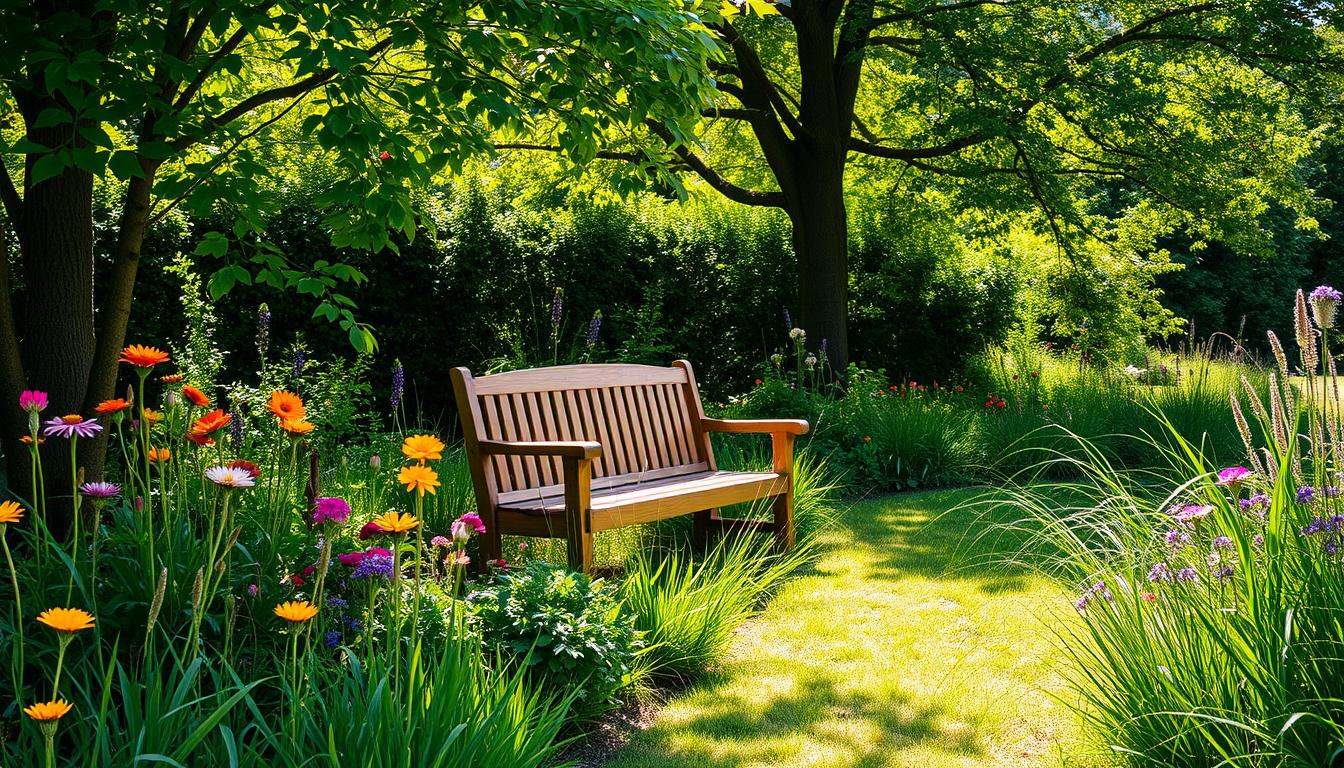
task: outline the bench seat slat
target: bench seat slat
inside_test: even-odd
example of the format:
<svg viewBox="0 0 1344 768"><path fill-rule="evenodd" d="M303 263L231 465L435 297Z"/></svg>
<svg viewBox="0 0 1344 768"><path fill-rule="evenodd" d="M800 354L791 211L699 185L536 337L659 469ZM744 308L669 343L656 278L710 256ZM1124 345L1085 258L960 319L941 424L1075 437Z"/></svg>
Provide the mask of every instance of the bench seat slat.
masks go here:
<svg viewBox="0 0 1344 768"><path fill-rule="evenodd" d="M779 495L787 489L788 477L774 472L745 472L703 471L698 473L592 490L590 513L594 530L599 530L680 515L685 513ZM538 515L564 515L564 495L551 495L522 499L500 500L499 509Z"/></svg>

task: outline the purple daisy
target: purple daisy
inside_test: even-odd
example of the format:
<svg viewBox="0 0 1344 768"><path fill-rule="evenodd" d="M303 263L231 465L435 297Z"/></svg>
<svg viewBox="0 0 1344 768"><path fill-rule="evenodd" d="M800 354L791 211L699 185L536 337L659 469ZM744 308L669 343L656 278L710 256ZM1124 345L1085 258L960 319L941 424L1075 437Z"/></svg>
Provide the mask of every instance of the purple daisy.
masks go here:
<svg viewBox="0 0 1344 768"><path fill-rule="evenodd" d="M121 494L121 488L118 484L107 482L87 482L79 487L80 493L87 497L94 499L102 500L111 499Z"/></svg>
<svg viewBox="0 0 1344 768"><path fill-rule="evenodd" d="M81 416L74 414L51 419L43 423L43 434L47 437L62 437L70 439L77 437L82 438L92 438L101 432L103 428L95 419L85 419Z"/></svg>

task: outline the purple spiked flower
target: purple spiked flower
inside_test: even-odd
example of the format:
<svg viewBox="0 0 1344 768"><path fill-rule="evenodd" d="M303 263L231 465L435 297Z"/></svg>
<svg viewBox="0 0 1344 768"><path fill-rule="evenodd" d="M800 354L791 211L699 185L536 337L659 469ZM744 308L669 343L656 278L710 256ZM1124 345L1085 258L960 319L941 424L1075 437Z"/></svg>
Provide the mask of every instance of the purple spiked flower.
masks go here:
<svg viewBox="0 0 1344 768"><path fill-rule="evenodd" d="M585 343L588 349L593 348L597 342L602 322L602 318L601 311L599 310L594 312L587 331Z"/></svg>
<svg viewBox="0 0 1344 768"><path fill-rule="evenodd" d="M271 313L266 303L259 305L257 320L256 345L260 357L264 358L268 350L269 338L269 331L271 323Z"/></svg>
<svg viewBox="0 0 1344 768"><path fill-rule="evenodd" d="M100 500L112 499L121 493L121 487L115 483L105 482L88 482L79 486L80 493L89 498Z"/></svg>
<svg viewBox="0 0 1344 768"><path fill-rule="evenodd" d="M1314 318L1317 326L1323 330L1328 330L1334 326L1338 309L1341 301L1344 300L1344 294L1328 285L1321 285L1314 289L1308 296Z"/></svg>
<svg viewBox="0 0 1344 768"><path fill-rule="evenodd" d="M563 288L556 287L554 294L551 311L551 321L553 329L553 334L558 334L563 314Z"/></svg>
<svg viewBox="0 0 1344 768"><path fill-rule="evenodd" d="M390 401L391 407L395 410L400 406L404 393L404 386L405 382L404 369L399 359L395 359L392 369L392 377Z"/></svg>

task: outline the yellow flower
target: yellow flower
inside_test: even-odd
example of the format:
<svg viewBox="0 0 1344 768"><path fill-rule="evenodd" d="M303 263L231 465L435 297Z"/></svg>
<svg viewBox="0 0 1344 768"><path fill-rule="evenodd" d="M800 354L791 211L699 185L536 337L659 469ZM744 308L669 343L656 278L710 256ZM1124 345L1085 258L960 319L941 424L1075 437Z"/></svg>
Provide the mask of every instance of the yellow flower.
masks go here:
<svg viewBox="0 0 1344 768"><path fill-rule="evenodd" d="M283 430L291 434L300 435L311 433L315 427L314 423L298 419L289 419L281 422L280 425Z"/></svg>
<svg viewBox="0 0 1344 768"><path fill-rule="evenodd" d="M384 533L396 534L403 533L413 530L420 525L420 521L413 515L409 513L388 512L372 521L372 524L377 526Z"/></svg>
<svg viewBox="0 0 1344 768"><path fill-rule="evenodd" d="M142 410L142 415L146 422L152 425L160 423L163 419L163 414L159 411L146 408Z"/></svg>
<svg viewBox="0 0 1344 768"><path fill-rule="evenodd" d="M63 608L51 608L38 615L37 621L59 632L73 633L93 627L95 619L93 615L81 609Z"/></svg>
<svg viewBox="0 0 1344 768"><path fill-rule="evenodd" d="M401 450L406 457L415 461L436 460L442 459L442 452L446 446L437 437L430 435L413 435L405 438Z"/></svg>
<svg viewBox="0 0 1344 768"><path fill-rule="evenodd" d="M72 710L72 705L61 699L56 699L52 701L35 703L25 708L24 713L33 720L42 723L57 721Z"/></svg>
<svg viewBox="0 0 1344 768"><path fill-rule="evenodd" d="M11 501L0 502L0 525L20 522L23 514L23 509L17 502Z"/></svg>
<svg viewBox="0 0 1344 768"><path fill-rule="evenodd" d="M422 464L408 465L402 468L398 476L398 481L406 486L407 491L434 494L439 484L438 477L435 471L429 467Z"/></svg>
<svg viewBox="0 0 1344 768"><path fill-rule="evenodd" d="M291 601L277 605L274 609L274 614L278 617L292 623L303 623L317 615L318 609L307 601Z"/></svg>

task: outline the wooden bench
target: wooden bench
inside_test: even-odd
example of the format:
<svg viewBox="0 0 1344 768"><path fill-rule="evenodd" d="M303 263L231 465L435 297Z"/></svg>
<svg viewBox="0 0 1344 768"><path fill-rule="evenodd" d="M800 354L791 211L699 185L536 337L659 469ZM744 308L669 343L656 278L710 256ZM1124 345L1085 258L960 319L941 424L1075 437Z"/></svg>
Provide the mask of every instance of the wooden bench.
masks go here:
<svg viewBox="0 0 1344 768"><path fill-rule="evenodd" d="M502 534L566 538L570 567L591 573L593 535L600 531L693 513L696 537L703 542L711 528L740 524L717 514L721 506L772 498L774 536L783 549L794 545L792 468L794 438L809 431L806 420L719 420L705 417L691 365L679 360L671 367L624 364L573 365L513 371L476 378L464 367L451 371L480 516L488 529L482 543L484 559L499 559ZM718 471L709 435L714 432L771 434L774 466L767 472Z"/></svg>

